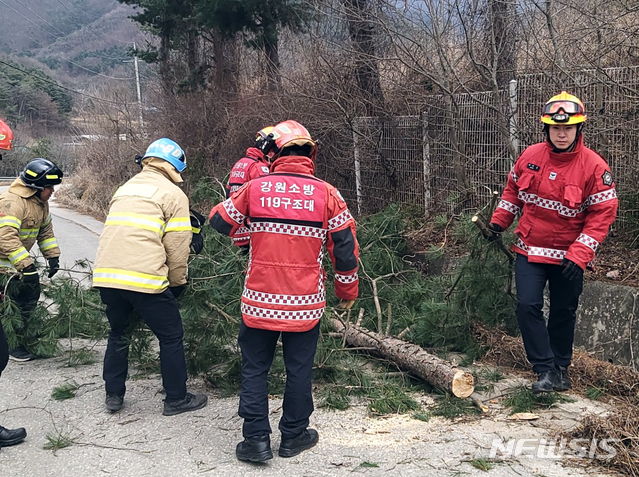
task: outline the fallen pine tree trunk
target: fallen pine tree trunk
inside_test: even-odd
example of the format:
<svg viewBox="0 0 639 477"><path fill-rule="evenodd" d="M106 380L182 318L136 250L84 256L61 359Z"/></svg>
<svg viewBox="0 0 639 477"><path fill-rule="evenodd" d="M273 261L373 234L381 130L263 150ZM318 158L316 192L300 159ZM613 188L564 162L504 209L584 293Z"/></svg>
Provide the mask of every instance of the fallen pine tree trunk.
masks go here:
<svg viewBox="0 0 639 477"><path fill-rule="evenodd" d="M419 377L434 386L447 390L455 396L461 398L468 398L474 392L474 379L471 374L452 366L443 360L428 353L419 346L391 337L386 337L370 331L362 327L351 324L347 327L340 321L332 318L331 322L334 329L345 337L346 342L353 347L365 348L372 354L382 357L391 361L401 368Z"/></svg>

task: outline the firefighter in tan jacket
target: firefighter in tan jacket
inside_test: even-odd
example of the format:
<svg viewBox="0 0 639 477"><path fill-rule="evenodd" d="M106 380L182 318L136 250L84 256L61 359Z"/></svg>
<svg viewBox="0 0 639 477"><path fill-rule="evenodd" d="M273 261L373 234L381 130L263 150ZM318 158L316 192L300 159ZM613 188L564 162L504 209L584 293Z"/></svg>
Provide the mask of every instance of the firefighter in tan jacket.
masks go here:
<svg viewBox="0 0 639 477"><path fill-rule="evenodd" d="M187 263L192 235L188 198L176 184L184 181L180 173L187 167L184 152L177 143L165 137L152 142L141 160L142 170L117 190L111 201L110 208L98 246L93 277L93 286L98 288L111 327L104 360L103 377L105 381L107 410L115 412L122 408L128 368L128 344L126 333L134 310L159 339L161 371L166 396L163 415L173 415L202 408L206 405L207 396L188 393L186 387L187 375L183 343L183 329L177 298L184 288L187 280Z"/></svg>
<svg viewBox="0 0 639 477"><path fill-rule="evenodd" d="M62 182L63 172L51 161L41 158L37 158L29 162L18 178L12 183L8 191L0 195L0 268L21 272L21 280L10 279L7 289L7 294L17 305L22 315L22 325L15 330L18 340L18 346L9 351L10 359L17 361L27 361L33 359L33 355L25 346L27 339L24 334L28 320L39 299L41 290L38 271L29 252L37 241L41 254L49 261L49 279L59 270L59 262L60 250L54 235L48 202L54 191L54 186Z"/></svg>

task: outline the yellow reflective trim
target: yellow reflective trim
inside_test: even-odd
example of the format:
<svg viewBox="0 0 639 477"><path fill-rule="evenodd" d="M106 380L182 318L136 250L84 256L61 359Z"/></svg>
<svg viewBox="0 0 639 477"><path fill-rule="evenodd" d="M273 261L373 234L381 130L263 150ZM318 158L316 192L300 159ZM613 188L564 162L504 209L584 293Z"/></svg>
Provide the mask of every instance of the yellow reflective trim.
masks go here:
<svg viewBox="0 0 639 477"><path fill-rule="evenodd" d="M27 172L25 173L34 177L38 174L32 171L27 169L25 172Z"/></svg>
<svg viewBox="0 0 639 477"><path fill-rule="evenodd" d="M149 289L154 289L158 290L168 287L169 283L167 277L151 275L119 269L105 268L94 269L93 280L94 284L104 283L108 283L125 285Z"/></svg>
<svg viewBox="0 0 639 477"><path fill-rule="evenodd" d="M52 218L51 214L48 214L47 218L45 220L42 225L43 226L45 226L52 222Z"/></svg>
<svg viewBox="0 0 639 477"><path fill-rule="evenodd" d="M104 225L118 225L127 226L144 229L163 234L165 225L163 221L154 217L142 214L124 213L112 213L107 216L107 218Z"/></svg>
<svg viewBox="0 0 639 477"><path fill-rule="evenodd" d="M177 217L169 220L166 227L166 232L185 231L191 231L192 229L191 224L190 217Z"/></svg>
<svg viewBox="0 0 639 477"><path fill-rule="evenodd" d="M0 258L0 268L15 270L12 263L10 261L6 260Z"/></svg>
<svg viewBox="0 0 639 477"><path fill-rule="evenodd" d="M24 240L37 237L39 230L37 229L34 230L32 229L26 231L22 230L21 229L19 234L22 241L23 240Z"/></svg>
<svg viewBox="0 0 639 477"><path fill-rule="evenodd" d="M46 175L45 177L48 179L57 179L60 177L57 175Z"/></svg>
<svg viewBox="0 0 639 477"><path fill-rule="evenodd" d="M201 228L195 227L191 227L191 230L193 234L199 234L201 232Z"/></svg>
<svg viewBox="0 0 639 477"><path fill-rule="evenodd" d="M8 255L8 258L13 265L26 258L29 257L29 253L27 251L25 247L21 247L14 252Z"/></svg>
<svg viewBox="0 0 639 477"><path fill-rule="evenodd" d="M19 229L20 229L21 223L21 219L20 221L17 217L11 216L2 216L4 217L0 217L0 227L7 226L13 227Z"/></svg>
<svg viewBox="0 0 639 477"><path fill-rule="evenodd" d="M57 241L55 237L53 238L47 239L40 242L38 244L41 251L45 251L53 248L58 247Z"/></svg>

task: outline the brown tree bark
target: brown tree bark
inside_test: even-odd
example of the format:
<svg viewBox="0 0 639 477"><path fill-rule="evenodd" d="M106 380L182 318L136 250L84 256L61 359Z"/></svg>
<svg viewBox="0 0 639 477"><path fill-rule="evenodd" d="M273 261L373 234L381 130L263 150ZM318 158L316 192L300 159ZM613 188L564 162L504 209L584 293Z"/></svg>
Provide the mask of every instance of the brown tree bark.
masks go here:
<svg viewBox="0 0 639 477"><path fill-rule="evenodd" d="M354 50L355 74L359 90L366 109L365 113L373 117L385 114L385 100L381 84L379 69L377 62L375 43L375 33L373 25L369 19L368 0L343 0L348 24L349 33Z"/></svg>
<svg viewBox="0 0 639 477"><path fill-rule="evenodd" d="M461 398L469 397L474 392L474 379L472 375L453 366L441 359L428 353L419 346L391 337L385 337L359 326L350 324L346 328L338 319L332 319L331 323L335 330L345 336L346 342L353 347L367 348L370 353L392 361L399 367L423 379L432 385L446 390L455 396Z"/></svg>

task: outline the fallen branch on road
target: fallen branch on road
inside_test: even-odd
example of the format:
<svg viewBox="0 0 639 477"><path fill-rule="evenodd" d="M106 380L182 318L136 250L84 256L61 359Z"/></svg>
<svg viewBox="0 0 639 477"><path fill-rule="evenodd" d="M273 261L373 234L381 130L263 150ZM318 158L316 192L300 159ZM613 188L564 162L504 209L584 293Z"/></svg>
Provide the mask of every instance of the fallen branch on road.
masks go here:
<svg viewBox="0 0 639 477"><path fill-rule="evenodd" d="M426 381L432 385L446 390L459 398L466 398L472 395L474 388L474 379L472 375L453 366L441 359L428 353L419 346L391 337L387 337L368 330L356 324L345 324L337 319L331 319L331 323L335 331L342 334L349 345L359 348L367 348L371 354L383 357L393 362L399 367L408 371Z"/></svg>

